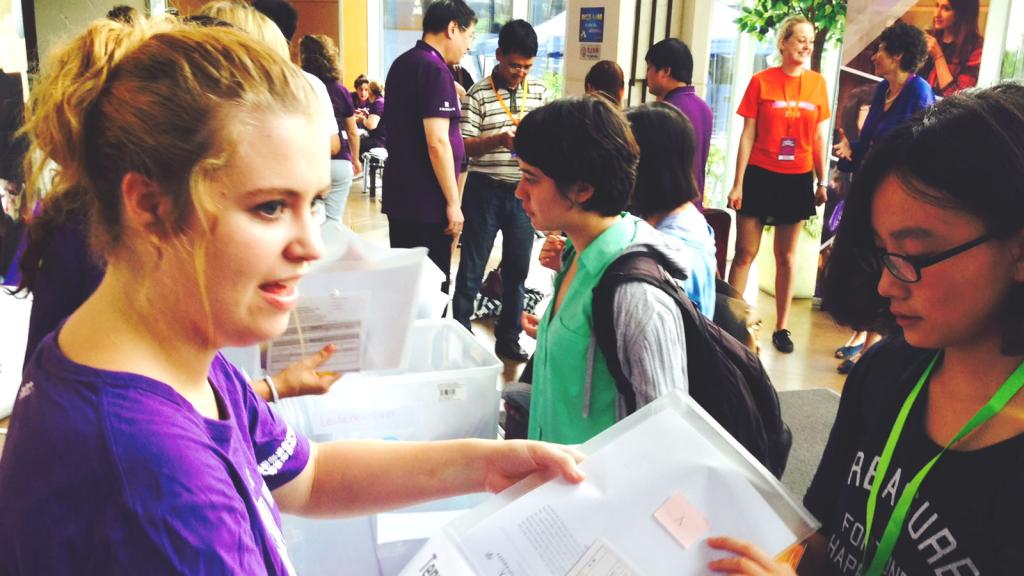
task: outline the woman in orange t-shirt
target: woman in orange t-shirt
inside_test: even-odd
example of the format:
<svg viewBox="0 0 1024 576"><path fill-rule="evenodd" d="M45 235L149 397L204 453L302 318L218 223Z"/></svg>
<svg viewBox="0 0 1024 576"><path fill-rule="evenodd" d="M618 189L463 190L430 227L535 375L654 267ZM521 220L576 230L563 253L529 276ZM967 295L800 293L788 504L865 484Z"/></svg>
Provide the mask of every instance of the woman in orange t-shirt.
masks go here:
<svg viewBox="0 0 1024 576"><path fill-rule="evenodd" d="M815 213L815 206L826 201L827 123L830 113L824 78L820 74L803 68L813 52L814 28L806 18L795 16L786 19L779 27L778 47L782 57L782 66L767 69L753 76L737 112L745 119L737 160L735 182L728 198L728 205L737 211L737 237L735 253L728 282L742 293L745 289L750 266L757 255L764 225L775 225L776 293L777 319L772 344L783 353L793 352L791 333L786 328L793 291L794 264L797 241L803 221Z"/></svg>

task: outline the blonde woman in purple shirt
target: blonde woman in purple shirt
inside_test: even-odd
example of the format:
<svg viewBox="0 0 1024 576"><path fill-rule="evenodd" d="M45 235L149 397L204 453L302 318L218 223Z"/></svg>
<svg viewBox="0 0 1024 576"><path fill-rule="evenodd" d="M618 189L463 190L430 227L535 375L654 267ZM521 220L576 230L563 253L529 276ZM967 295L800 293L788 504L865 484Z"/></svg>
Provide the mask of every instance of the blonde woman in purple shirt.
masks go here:
<svg viewBox="0 0 1024 576"><path fill-rule="evenodd" d="M266 340L282 333L298 300L297 283L322 250L314 214L329 189L328 143L312 113L313 92L296 68L241 31L179 28L151 35L143 31L83 79L66 83L58 70L45 70L27 118L30 138L48 140L63 170L57 185L86 191L93 248L108 264L99 288L61 327L44 340L26 369L0 465L0 574L293 574L280 527L280 512L325 516L364 513L461 493L502 489L533 471L548 470L578 482L574 452L538 443L471 440L421 444L364 442L310 443L276 416L217 350Z"/></svg>

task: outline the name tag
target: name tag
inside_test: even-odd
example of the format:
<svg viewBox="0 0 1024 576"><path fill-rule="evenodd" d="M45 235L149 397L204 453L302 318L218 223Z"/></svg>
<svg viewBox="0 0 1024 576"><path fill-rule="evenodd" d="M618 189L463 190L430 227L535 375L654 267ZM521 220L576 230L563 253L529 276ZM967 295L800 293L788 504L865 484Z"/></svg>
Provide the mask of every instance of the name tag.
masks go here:
<svg viewBox="0 0 1024 576"><path fill-rule="evenodd" d="M780 139L780 144L778 158L779 161L795 161L796 139L792 137L784 137Z"/></svg>

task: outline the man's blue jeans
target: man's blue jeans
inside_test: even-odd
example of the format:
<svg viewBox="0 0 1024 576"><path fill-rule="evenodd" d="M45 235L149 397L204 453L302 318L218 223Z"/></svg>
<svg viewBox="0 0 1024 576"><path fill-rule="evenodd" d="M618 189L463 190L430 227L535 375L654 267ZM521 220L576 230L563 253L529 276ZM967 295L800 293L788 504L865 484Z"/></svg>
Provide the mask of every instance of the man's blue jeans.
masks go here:
<svg viewBox="0 0 1024 576"><path fill-rule="evenodd" d="M514 194L517 184L499 181L477 172L469 172L467 180L462 205L465 222L461 238L462 243L453 302L453 314L455 319L468 328L474 307L474 301L480 289L484 272L498 229L503 233L501 269L503 282L502 306L495 330L496 341L517 343L521 329L520 318L523 310L524 286L529 269L534 239L534 229L520 202Z"/></svg>

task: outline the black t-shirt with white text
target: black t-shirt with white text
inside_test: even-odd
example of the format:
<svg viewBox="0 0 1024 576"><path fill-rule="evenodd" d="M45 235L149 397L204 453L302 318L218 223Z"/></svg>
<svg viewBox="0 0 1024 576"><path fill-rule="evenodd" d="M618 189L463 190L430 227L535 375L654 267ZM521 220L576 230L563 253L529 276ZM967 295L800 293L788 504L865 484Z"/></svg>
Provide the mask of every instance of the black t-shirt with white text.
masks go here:
<svg viewBox="0 0 1024 576"><path fill-rule="evenodd" d="M1024 574L1024 434L982 449L968 452L947 451L927 475L910 507L892 556L882 573L888 576L963 576ZM876 478L877 463L900 407L936 352L913 348L900 338L878 344L856 364L846 383L837 417L821 462L803 503L823 523L821 530L827 541L825 575L856 575L862 564L868 494ZM941 448L926 433L925 422L928 388L926 383L909 415L879 493L871 541L880 539L893 507L908 482Z"/></svg>

